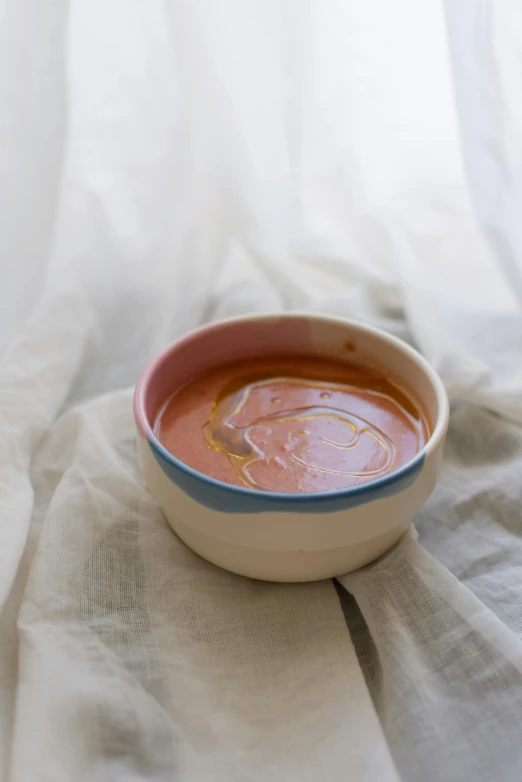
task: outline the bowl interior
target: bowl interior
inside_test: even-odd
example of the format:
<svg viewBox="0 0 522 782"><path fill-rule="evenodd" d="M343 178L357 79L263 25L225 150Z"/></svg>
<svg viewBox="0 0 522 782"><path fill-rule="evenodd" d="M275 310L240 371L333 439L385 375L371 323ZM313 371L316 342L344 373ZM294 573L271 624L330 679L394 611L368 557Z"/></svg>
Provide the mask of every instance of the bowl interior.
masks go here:
<svg viewBox="0 0 522 782"><path fill-rule="evenodd" d="M150 364L140 380L137 393L147 423L148 437L152 434L155 420L162 406L175 390L206 370L220 364L246 358L289 355L320 356L357 364L380 372L408 393L414 403L420 406L427 419L431 436L440 427L445 398L441 382L425 360L406 344L377 330L353 322L326 317L305 315L283 315L279 316L257 316L224 321L200 328L179 339Z"/></svg>

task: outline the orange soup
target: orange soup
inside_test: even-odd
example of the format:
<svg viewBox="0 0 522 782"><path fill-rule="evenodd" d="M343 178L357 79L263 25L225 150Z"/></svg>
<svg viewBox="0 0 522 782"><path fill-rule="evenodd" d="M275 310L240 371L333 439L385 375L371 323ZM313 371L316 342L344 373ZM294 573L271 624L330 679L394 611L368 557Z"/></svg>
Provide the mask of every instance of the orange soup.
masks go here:
<svg viewBox="0 0 522 782"><path fill-rule="evenodd" d="M290 357L249 359L214 368L177 390L167 401L156 420L155 433L164 447L188 466L223 482L253 489L280 492L319 492L347 488L384 476L410 461L430 437L426 418L409 393L381 375L358 366L318 358Z"/></svg>

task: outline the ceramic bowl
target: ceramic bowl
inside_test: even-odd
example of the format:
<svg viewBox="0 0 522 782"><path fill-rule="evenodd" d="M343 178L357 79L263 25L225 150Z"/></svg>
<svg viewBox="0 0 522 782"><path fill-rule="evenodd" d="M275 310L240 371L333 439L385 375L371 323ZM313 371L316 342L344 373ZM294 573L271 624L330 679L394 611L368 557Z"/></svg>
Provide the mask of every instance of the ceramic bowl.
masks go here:
<svg viewBox="0 0 522 782"><path fill-rule="evenodd" d="M326 579L360 567L384 553L402 536L434 488L439 473L449 414L448 400L440 378L424 358L407 344L377 329L344 319L305 314L244 316L207 325L179 338L148 365L136 386L134 410L138 433L138 457L145 484L162 508L169 524L186 545L205 559L232 572L262 580L296 582ZM224 483L192 469L167 451L157 439L152 428L159 409L174 390L211 366L244 358L282 355L315 355L349 361L382 371L398 384L410 390L423 406L429 420L431 434L424 448L408 463L380 478L351 488L315 493L283 493L260 491Z"/></svg>

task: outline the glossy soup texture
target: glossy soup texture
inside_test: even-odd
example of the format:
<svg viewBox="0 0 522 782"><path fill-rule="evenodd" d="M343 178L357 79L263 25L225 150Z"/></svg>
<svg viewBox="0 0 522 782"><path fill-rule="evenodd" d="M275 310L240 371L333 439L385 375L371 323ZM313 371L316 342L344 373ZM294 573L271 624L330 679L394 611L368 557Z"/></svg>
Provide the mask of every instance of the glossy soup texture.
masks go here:
<svg viewBox="0 0 522 782"><path fill-rule="evenodd" d="M251 359L214 368L174 392L158 415L154 432L164 447L187 465L220 481L251 489L280 492L318 492L355 486L388 474L411 460L424 445L429 435L426 418L408 392L400 389L383 376L354 365L311 357L284 357Z"/></svg>

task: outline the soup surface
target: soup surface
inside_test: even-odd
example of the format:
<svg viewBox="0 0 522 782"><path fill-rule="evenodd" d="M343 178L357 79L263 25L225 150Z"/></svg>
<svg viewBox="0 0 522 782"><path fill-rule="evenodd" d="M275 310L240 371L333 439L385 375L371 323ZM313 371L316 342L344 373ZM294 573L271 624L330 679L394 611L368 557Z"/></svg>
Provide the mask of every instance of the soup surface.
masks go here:
<svg viewBox="0 0 522 782"><path fill-rule="evenodd" d="M254 489L281 492L318 492L355 486L388 474L411 460L424 445L429 435L426 418L407 392L398 388L383 376L358 366L324 359L289 357L250 359L214 368L175 391L160 411L155 426L156 435L165 448L192 468L224 482Z"/></svg>

